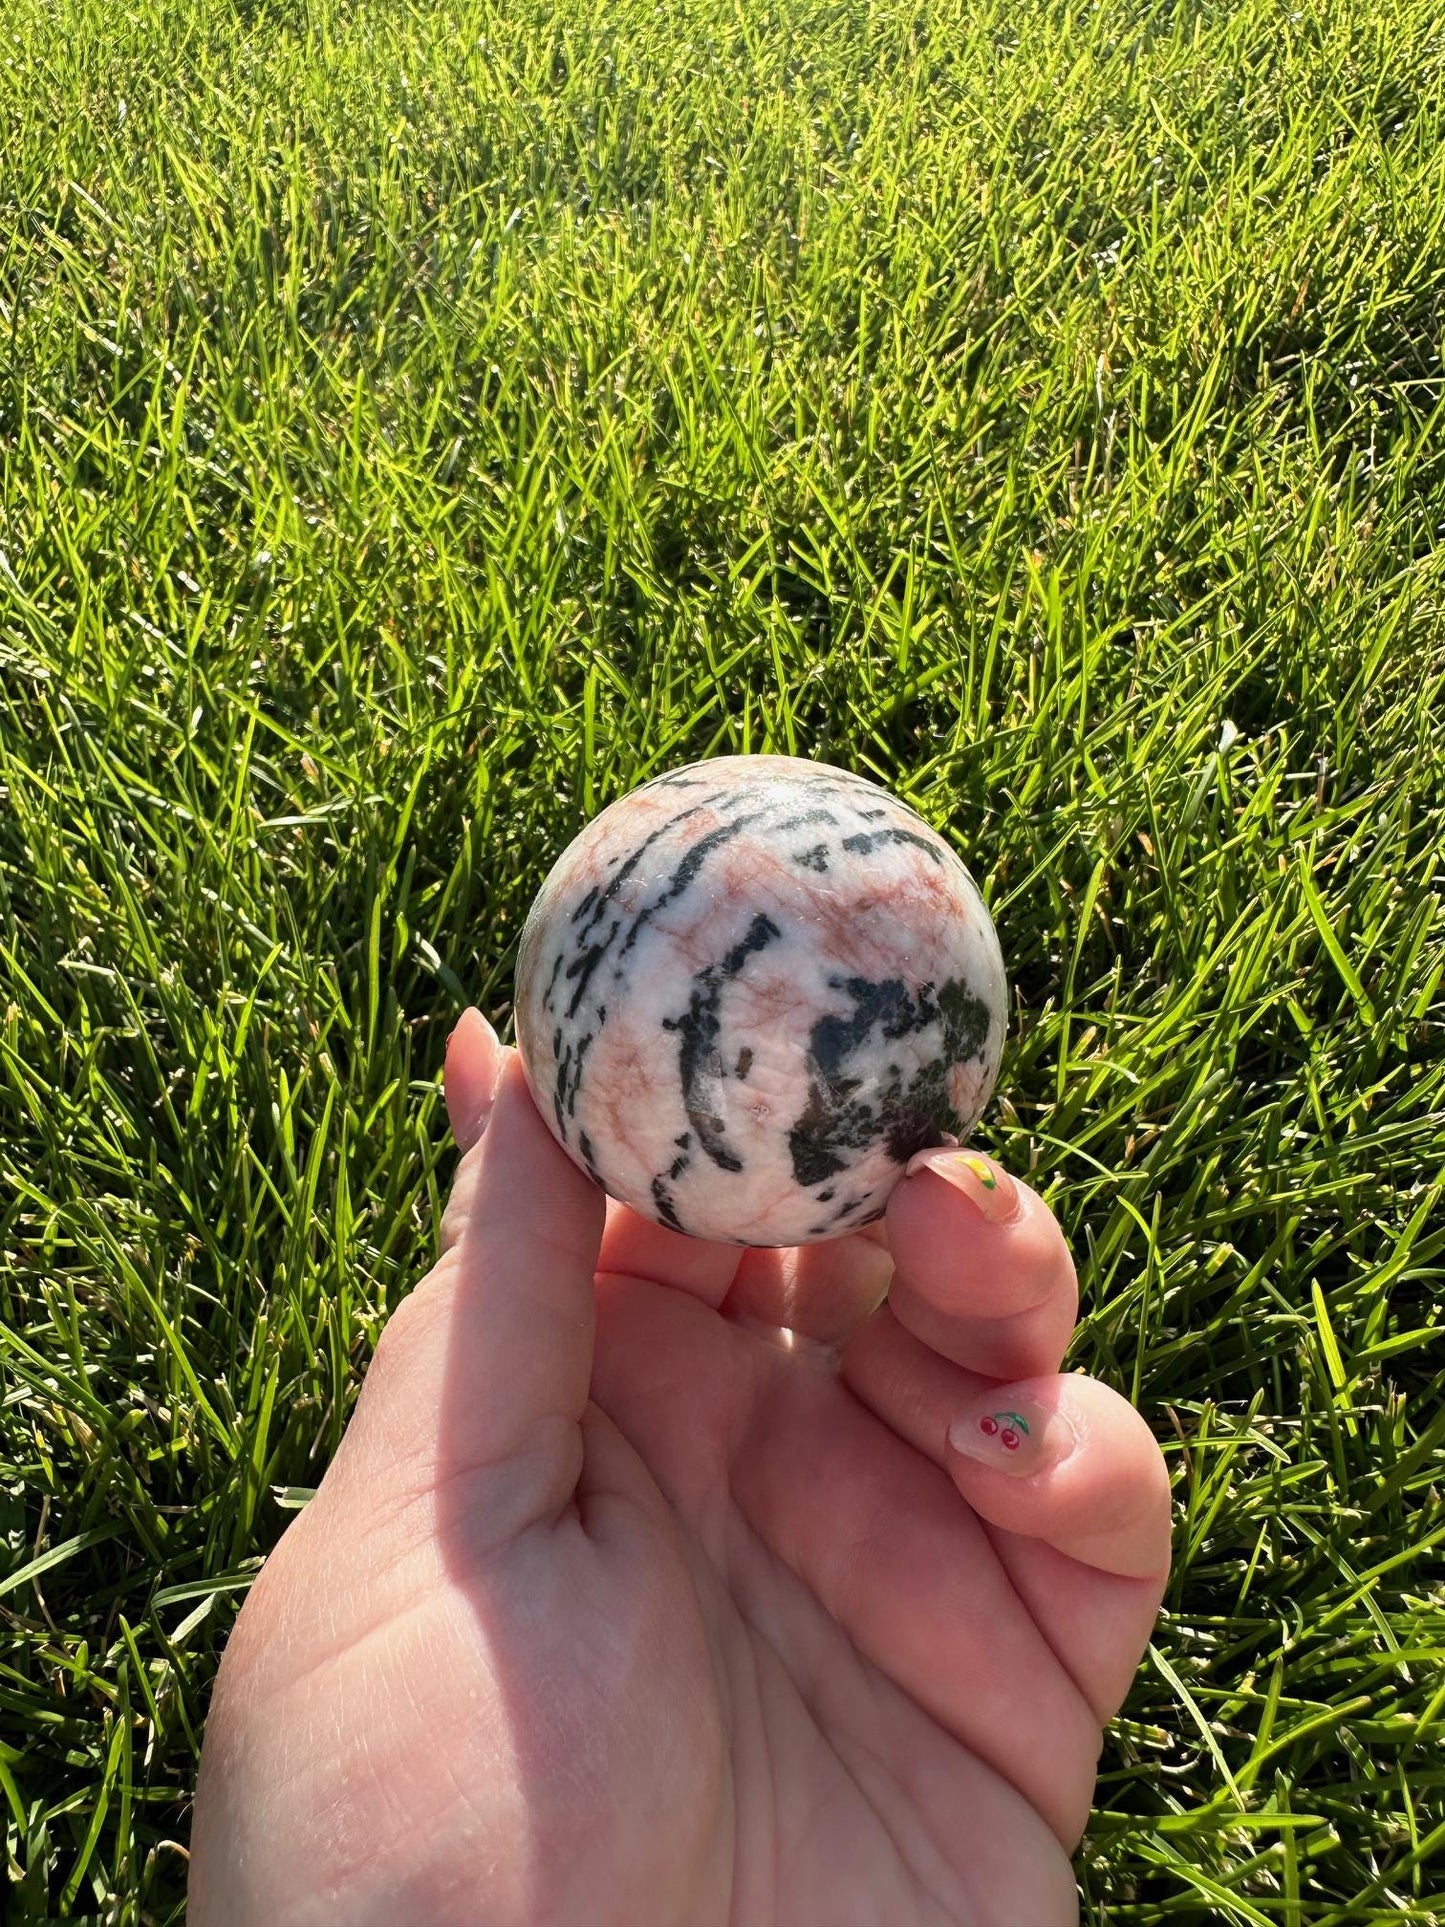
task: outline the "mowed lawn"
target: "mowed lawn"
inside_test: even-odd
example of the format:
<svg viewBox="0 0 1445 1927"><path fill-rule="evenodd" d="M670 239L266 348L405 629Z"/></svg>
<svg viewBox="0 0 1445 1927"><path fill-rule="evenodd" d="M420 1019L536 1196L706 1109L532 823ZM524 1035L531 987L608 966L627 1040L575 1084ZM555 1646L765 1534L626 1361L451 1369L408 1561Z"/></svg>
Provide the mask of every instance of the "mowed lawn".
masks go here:
<svg viewBox="0 0 1445 1927"><path fill-rule="evenodd" d="M517 931L548 863L593 811L644 777L708 753L778 750L831 759L893 786L956 842L994 908L1016 1000L1003 1073L979 1140L1044 1190L1077 1249L1085 1311L1071 1359L1138 1401L1175 1477L1177 1565L1153 1647L1107 1744L1078 1878L1090 1924L1437 1920L1445 1903L1445 1413L1439 1393L1445 1104L1440 886L1445 720L1445 35L1437 0L1094 0L9 0L0 29L0 1781L11 1921L171 1922L182 1918L189 1797L216 1658L259 1563L323 1472L387 1314L425 1268L452 1163L438 1083L445 1034L467 1000L506 1020Z"/></svg>

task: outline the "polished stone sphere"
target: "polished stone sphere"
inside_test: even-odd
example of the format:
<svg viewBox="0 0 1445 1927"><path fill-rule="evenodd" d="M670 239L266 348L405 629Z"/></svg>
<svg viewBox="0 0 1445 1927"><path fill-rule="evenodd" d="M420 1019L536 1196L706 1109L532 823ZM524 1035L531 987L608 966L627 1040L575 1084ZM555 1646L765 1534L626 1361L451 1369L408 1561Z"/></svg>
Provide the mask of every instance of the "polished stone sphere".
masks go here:
<svg viewBox="0 0 1445 1927"><path fill-rule="evenodd" d="M986 1104L997 1074L1006 1021L1006 985L999 943L987 909L960 858L913 810L873 782L825 764L778 756L731 756L662 774L611 804L566 848L546 879L524 927L516 972L516 1035L530 1090L561 1145L609 1194L658 1222L694 1236L742 1245L791 1245L841 1237L878 1218L908 1159L920 1149L966 1135Z"/></svg>

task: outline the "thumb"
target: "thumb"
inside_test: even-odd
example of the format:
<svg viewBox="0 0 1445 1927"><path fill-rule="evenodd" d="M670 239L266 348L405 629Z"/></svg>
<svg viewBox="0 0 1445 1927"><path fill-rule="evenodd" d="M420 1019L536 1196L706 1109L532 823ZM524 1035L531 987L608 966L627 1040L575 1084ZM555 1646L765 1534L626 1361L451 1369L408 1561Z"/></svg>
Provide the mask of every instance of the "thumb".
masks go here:
<svg viewBox="0 0 1445 1927"><path fill-rule="evenodd" d="M557 1144L536 1109L515 1051L500 1056L486 1129L461 1159L443 1223L440 1258L430 1274L398 1308L381 1336L343 1452L363 1479L385 1467L388 1480L425 1492L456 1478L486 1471L494 1488L486 1530L505 1537L566 1504L582 1466L581 1421L588 1399L594 1343L594 1275L605 1215L604 1197Z"/></svg>

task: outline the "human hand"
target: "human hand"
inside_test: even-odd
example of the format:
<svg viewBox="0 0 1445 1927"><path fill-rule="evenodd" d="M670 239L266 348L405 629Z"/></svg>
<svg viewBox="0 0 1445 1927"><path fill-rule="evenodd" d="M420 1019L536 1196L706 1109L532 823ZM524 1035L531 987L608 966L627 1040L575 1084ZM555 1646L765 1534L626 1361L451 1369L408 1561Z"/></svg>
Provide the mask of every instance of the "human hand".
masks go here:
<svg viewBox="0 0 1445 1927"><path fill-rule="evenodd" d="M604 1198L549 1136L511 1051L469 1010L449 1042L445 1092L462 1157L442 1228L442 1256L383 1333L348 1432L319 1489L263 1567L233 1632L214 1693L197 1794L191 1876L192 1927L876 1927L928 1922L1064 1927L1078 1912L1069 1858L1088 1815L1102 1726L1121 1703L1154 1621L1168 1567L1169 1483L1145 1422L1103 1383L1058 1371L1078 1306L1075 1273L1057 1224L1038 1196L1005 1176L963 1189L926 1169L904 1179L869 1233L795 1251L744 1250L687 1240Z"/></svg>

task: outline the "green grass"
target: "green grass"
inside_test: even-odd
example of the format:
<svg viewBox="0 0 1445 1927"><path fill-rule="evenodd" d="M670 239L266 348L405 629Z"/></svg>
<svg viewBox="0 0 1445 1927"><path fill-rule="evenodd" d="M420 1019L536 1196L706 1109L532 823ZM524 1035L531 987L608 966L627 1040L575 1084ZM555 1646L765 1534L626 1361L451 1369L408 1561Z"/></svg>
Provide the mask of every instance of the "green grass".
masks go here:
<svg viewBox="0 0 1445 1927"><path fill-rule="evenodd" d="M1445 1408L1438 1391L1445 1163L1442 684L1445 679L1445 43L1437 1L1101 0L448 0L10 0L0 30L0 1762L12 1921L179 1919L190 1789L215 1660L255 1568L334 1450L380 1326L425 1265L450 1164L437 1081L446 1031L467 999L505 1017L516 933L546 865L590 812L661 767L714 752L782 749L836 760L889 782L954 839L987 888L1018 1000L1003 1077L981 1140L1044 1188L1079 1252L1086 1311L1072 1357L1140 1402L1176 1476L1178 1564L1152 1652L1107 1746L1079 1881L1094 1925L1436 1920L1445 1904Z"/></svg>

